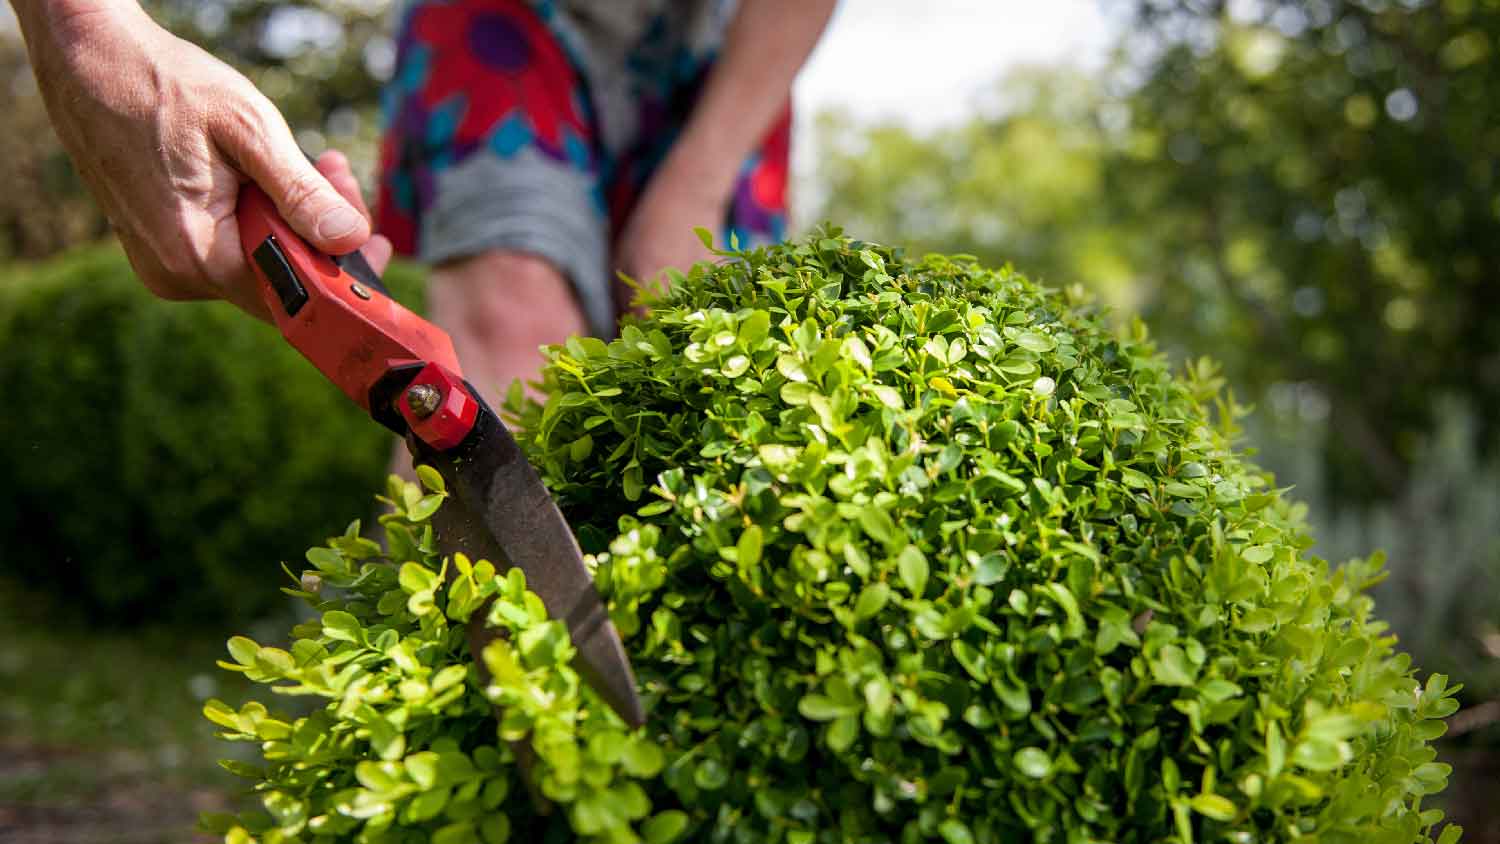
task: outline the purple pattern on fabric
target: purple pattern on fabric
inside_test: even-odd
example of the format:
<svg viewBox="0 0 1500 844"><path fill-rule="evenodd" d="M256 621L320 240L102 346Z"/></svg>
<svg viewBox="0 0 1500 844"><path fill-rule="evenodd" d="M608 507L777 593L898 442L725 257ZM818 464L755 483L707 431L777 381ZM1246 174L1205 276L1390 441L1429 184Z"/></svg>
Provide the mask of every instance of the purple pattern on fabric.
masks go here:
<svg viewBox="0 0 1500 844"><path fill-rule="evenodd" d="M477 15L470 25L468 36L469 46L474 56L487 65L509 74L518 74L526 69L531 59L531 49L522 30L506 14Z"/></svg>
<svg viewBox="0 0 1500 844"><path fill-rule="evenodd" d="M730 213L731 225L735 228L748 231L754 234L771 235L776 229L775 216L755 200L752 192L751 171L747 170L738 178Z"/></svg>

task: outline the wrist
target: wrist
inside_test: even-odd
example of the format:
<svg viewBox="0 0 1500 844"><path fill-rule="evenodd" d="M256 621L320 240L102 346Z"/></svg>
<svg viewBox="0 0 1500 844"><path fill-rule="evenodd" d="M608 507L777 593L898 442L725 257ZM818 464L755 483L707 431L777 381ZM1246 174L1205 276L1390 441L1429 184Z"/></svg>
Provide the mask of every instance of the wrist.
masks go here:
<svg viewBox="0 0 1500 844"><path fill-rule="evenodd" d="M664 192L671 196L690 199L701 205L725 203L732 192L746 153L721 144L688 130L684 132L677 143L671 148L651 184L650 192Z"/></svg>

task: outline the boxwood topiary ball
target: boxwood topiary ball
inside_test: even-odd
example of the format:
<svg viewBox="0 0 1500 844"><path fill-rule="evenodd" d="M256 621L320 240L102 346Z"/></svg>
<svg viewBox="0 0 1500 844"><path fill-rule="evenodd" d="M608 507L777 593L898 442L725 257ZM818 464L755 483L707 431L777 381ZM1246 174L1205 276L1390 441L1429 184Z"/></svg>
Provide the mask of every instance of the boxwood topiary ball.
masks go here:
<svg viewBox="0 0 1500 844"><path fill-rule="evenodd" d="M287 693L323 697L322 707L298 719L212 701L206 711L228 737L261 743L264 764L232 766L253 779L267 812L207 821L231 840L500 841L911 842L1426 841L1442 814L1420 806L1447 778L1429 745L1456 704L1441 675L1420 685L1362 591L1380 576L1378 558L1334 568L1311 554L1300 510L1232 447L1236 408L1205 361L1174 377L1138 327L1122 335L1081 301L961 257L917 260L833 234L696 267L614 342L578 338L550 351L545 406L514 404L528 449L581 537L638 675L650 722L629 732L570 669L571 644L516 573L501 574L488 562L440 558L425 522L445 495L435 473L423 472L427 489L392 482L385 550L351 530L312 552L296 590L322 612L284 650L236 637L225 665ZM486 683L466 647L464 623L476 612L505 633L484 651Z"/></svg>

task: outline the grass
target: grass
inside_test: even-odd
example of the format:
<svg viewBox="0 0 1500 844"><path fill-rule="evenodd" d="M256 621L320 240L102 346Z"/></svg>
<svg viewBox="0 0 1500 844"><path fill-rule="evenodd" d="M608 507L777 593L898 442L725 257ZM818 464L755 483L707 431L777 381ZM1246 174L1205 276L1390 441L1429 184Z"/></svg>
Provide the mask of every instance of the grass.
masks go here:
<svg viewBox="0 0 1500 844"><path fill-rule="evenodd" d="M52 605L0 580L0 730L0 840L17 844L83 843L97 841L149 844L203 840L193 829L200 812L233 810L246 802L244 784L218 766L216 760L254 749L215 740L212 725L201 717L202 702L212 696L244 700L251 684L214 666L230 631L157 627L125 631L91 630Z"/></svg>

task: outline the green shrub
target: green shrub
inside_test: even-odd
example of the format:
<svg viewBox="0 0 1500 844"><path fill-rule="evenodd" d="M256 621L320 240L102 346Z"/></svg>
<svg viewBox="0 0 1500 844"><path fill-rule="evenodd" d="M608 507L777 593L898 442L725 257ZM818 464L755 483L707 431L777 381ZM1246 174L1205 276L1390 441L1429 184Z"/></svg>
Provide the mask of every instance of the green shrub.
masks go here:
<svg viewBox="0 0 1500 844"><path fill-rule="evenodd" d="M1085 304L963 259L931 256L914 263L880 247L828 236L697 268L617 341L574 340L552 352L545 405L520 412L531 454L595 557L596 577L636 667L649 724L629 733L568 668L571 646L515 572L500 576L488 562L438 558L422 521L442 492L392 487L387 552L351 531L307 555L312 567L299 582L322 618L297 627L288 650L234 638L226 666L287 693L327 698L324 707L299 719L212 701L205 712L230 738L261 743L264 766L239 766L263 797L266 815L207 820L229 840L506 841L918 842L1256 841L1401 842L1428 840L1442 814L1420 806L1448 776L1428 745L1455 706L1443 676L1420 685L1361 591L1378 578L1379 560L1356 560L1336 570L1310 554L1299 510L1230 447L1234 410L1206 362L1175 379L1139 330L1119 338ZM490 597L485 623L505 631L481 656L494 681L484 685L465 644L464 623ZM528 744L537 761L524 782L511 743Z"/></svg>
<svg viewBox="0 0 1500 844"><path fill-rule="evenodd" d="M286 550L326 536L342 524L348 501L361 497L383 476L391 441L268 327L223 304L179 305L157 301L143 289L116 248L88 248L44 264L8 267L0 292L0 394L6 397L0 457L8 481L0 488L0 573L58 592L68 605L98 620L228 618L242 620L277 600L266 588ZM417 285L409 270L392 274L407 293Z"/></svg>

